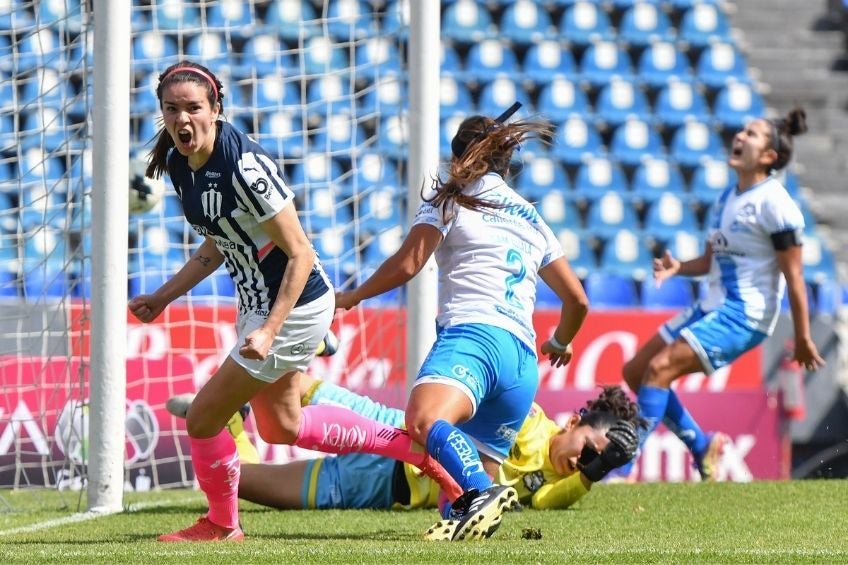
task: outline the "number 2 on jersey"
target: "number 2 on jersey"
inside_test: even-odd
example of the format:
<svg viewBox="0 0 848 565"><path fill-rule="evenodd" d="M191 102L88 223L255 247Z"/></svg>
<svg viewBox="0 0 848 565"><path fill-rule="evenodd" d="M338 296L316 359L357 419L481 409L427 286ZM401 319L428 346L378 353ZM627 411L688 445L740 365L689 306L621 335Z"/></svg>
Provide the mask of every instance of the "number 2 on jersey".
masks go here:
<svg viewBox="0 0 848 565"><path fill-rule="evenodd" d="M505 283L506 287L505 296L506 301L512 306L519 309L523 309L524 307L515 295L514 289L515 285L519 284L525 277L527 272L521 256L520 252L515 249L509 249L506 256L506 261L509 266L517 265L518 269L516 273L510 275L505 278Z"/></svg>

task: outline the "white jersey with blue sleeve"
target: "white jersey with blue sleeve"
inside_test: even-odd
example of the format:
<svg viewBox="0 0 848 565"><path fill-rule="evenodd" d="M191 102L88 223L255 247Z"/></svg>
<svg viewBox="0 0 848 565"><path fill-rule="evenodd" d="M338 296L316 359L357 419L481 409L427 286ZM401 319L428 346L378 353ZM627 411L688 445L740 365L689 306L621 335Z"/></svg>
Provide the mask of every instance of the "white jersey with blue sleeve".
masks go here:
<svg viewBox="0 0 848 565"><path fill-rule="evenodd" d="M777 233L804 229L804 221L800 209L779 181L772 177L740 193L736 187L727 189L717 200L713 222L708 228L708 237L713 252L711 270L708 277L709 290L700 307L705 311L726 307L737 310L751 328L771 335L776 324L785 287L785 280L779 268L771 235Z"/></svg>
<svg viewBox="0 0 848 565"><path fill-rule="evenodd" d="M455 205L447 214L426 202L421 204L413 224L428 224L440 230L444 240L434 253L439 269L439 313L436 321L442 328L467 323L489 324L509 331L535 352L535 333L532 322L538 270L563 255L562 247L552 231L532 205L510 188L498 174L489 173L463 191L467 194L478 196L498 206L477 211Z"/></svg>

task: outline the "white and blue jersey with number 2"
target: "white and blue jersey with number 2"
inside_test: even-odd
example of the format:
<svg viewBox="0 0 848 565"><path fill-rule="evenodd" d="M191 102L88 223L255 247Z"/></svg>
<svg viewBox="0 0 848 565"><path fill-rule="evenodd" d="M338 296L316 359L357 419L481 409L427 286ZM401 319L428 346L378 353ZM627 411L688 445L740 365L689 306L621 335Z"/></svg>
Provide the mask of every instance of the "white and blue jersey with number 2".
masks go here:
<svg viewBox="0 0 848 565"><path fill-rule="evenodd" d="M421 367L416 384L431 382L454 386L463 391L472 403L473 417L456 426L474 439L479 450L499 462L506 457L531 406L538 386L538 369L532 320L538 270L564 254L561 245L531 204L507 186L499 174L489 173L476 183L464 189L464 193L482 198L497 205L476 210L455 206L447 214L425 202L420 207L413 224L432 225L442 232L443 240L434 253L439 269L439 307L437 340Z"/></svg>
<svg viewBox="0 0 848 565"><path fill-rule="evenodd" d="M260 224L274 216L293 202L293 194L283 181L280 168L259 144L226 122L220 122L212 154L206 163L196 171L191 171L186 157L172 149L168 158L168 172L182 205L185 217L199 235L212 238L225 259L226 266L237 287L240 310L267 314L276 298L288 260L287 256L266 234ZM308 303L327 292L330 287L317 259L296 306Z"/></svg>

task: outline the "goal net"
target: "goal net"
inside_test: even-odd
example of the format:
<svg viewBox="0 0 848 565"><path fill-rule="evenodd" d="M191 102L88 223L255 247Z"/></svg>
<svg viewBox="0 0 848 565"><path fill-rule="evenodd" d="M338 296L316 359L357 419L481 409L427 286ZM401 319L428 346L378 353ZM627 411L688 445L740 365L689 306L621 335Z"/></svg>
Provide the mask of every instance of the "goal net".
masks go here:
<svg viewBox="0 0 848 565"><path fill-rule="evenodd" d="M146 157L158 128L159 109L155 91L160 72L184 57L208 66L224 82L224 118L254 137L282 165L305 228L337 288L361 281L399 245L406 223L406 202L408 2L360 2L353 0L211 0L205 1L133 0L130 95L132 168ZM91 136L92 35L98 21L84 0L31 1L11 0L0 4L0 139L4 143L0 171L0 297L0 388L0 487L46 486L72 489L84 486L88 449L88 370L91 287ZM125 488L140 490L193 484L184 423L165 412L165 403L170 396L195 391L209 378L235 341L233 283L222 269L174 304L153 324L142 325L129 316L127 370ZM332 326L342 341L336 356L316 359L310 370L314 376L375 395L390 404L402 406L406 395L405 318L399 291L339 315ZM199 240L182 216L180 205L167 178L164 194L152 209L129 215L128 296L151 292L186 262ZM289 447L265 445L256 437L264 462L280 462L307 455Z"/></svg>

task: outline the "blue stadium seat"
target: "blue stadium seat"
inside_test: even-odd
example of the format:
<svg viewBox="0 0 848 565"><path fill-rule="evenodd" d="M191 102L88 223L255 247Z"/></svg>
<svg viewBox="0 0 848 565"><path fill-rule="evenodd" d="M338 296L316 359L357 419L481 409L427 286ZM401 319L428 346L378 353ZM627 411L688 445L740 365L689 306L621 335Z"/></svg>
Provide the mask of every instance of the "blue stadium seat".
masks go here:
<svg viewBox="0 0 848 565"><path fill-rule="evenodd" d="M410 0L389 0L385 9L382 22L382 32L387 35L398 35L405 40L409 34L410 12Z"/></svg>
<svg viewBox="0 0 848 565"><path fill-rule="evenodd" d="M530 45L537 44L541 41L555 37L557 37L549 14L539 3L529 0L516 0L505 8L499 23L499 29L501 36L517 45Z"/></svg>
<svg viewBox="0 0 848 565"><path fill-rule="evenodd" d="M653 256L644 241L637 232L626 228L621 228L615 234L607 239L600 257L599 268L605 272L618 275L640 281L650 276L652 269Z"/></svg>
<svg viewBox="0 0 848 565"><path fill-rule="evenodd" d="M739 131L751 120L763 117L765 110L765 103L762 96L749 84L732 82L720 89L714 103L713 110L716 122L723 128L730 131Z"/></svg>
<svg viewBox="0 0 848 565"><path fill-rule="evenodd" d="M690 191L694 200L703 205L711 205L722 192L736 183L736 172L729 167L725 159L706 159L695 168L690 183Z"/></svg>
<svg viewBox="0 0 848 565"><path fill-rule="evenodd" d="M646 2L638 2L633 4L624 11L618 27L618 39L627 43L632 46L641 47L646 46L658 41L673 41L675 37L675 30L666 13L662 11L657 4Z"/></svg>
<svg viewBox="0 0 848 565"><path fill-rule="evenodd" d="M632 81L634 78L632 65L630 57L625 49L612 41L600 41L590 45L585 51L580 61L581 78L594 88L600 88L615 78L619 78Z"/></svg>
<svg viewBox="0 0 848 565"><path fill-rule="evenodd" d="M409 137L409 122L405 111L395 115L391 115L380 121L377 137L377 150L387 157L395 159L405 159L407 156Z"/></svg>
<svg viewBox="0 0 848 565"><path fill-rule="evenodd" d="M567 165L577 166L591 157L603 154L603 144L600 134L594 124L589 122L579 115L572 115L556 129L550 155L561 160Z"/></svg>
<svg viewBox="0 0 848 565"><path fill-rule="evenodd" d="M475 106L470 91L464 81L458 80L455 75L443 73L440 78L440 115L444 117L458 112L467 111Z"/></svg>
<svg viewBox="0 0 848 565"><path fill-rule="evenodd" d="M634 233L639 232L639 222L634 209L622 194L616 191L607 191L601 196L589 203L586 220L587 229L591 235L604 240L608 240L624 229Z"/></svg>
<svg viewBox="0 0 848 565"><path fill-rule="evenodd" d="M258 143L275 158L298 158L303 156L307 141L299 116L289 111L277 111L257 115L258 129L254 136ZM254 127L246 124L245 131L252 132Z"/></svg>
<svg viewBox="0 0 848 565"><path fill-rule="evenodd" d="M648 157L641 162L635 169L631 183L631 192L635 201L645 204L650 204L657 200L664 192L670 192L680 195L684 195L686 188L686 184L680 169L673 163L664 158Z"/></svg>
<svg viewBox="0 0 848 565"><path fill-rule="evenodd" d="M350 183L353 194L362 193L372 188L394 187L398 189L402 186L396 163L378 151L370 150L355 154L352 166L354 174Z"/></svg>
<svg viewBox="0 0 848 565"><path fill-rule="evenodd" d="M699 229L698 221L693 211L686 200L678 193L670 192L665 192L653 203L648 208L644 222L646 234L656 240L669 240L679 231L694 233Z"/></svg>
<svg viewBox="0 0 848 565"><path fill-rule="evenodd" d="M536 309L555 309L559 310L562 306L562 302L556 294L544 281L540 276L537 280L535 303Z"/></svg>
<svg viewBox="0 0 848 565"><path fill-rule="evenodd" d="M691 232L675 232L670 238L664 242L663 254L666 248L672 253L673 257L681 261L686 261L694 259L703 254L705 247L705 237L703 231Z"/></svg>
<svg viewBox="0 0 848 565"><path fill-rule="evenodd" d="M445 42L441 42L440 47L440 72L443 74L449 74L459 78L464 68L460 56L455 48Z"/></svg>
<svg viewBox="0 0 848 565"><path fill-rule="evenodd" d="M534 198L530 199L539 213L548 225L555 231L565 228L575 231L581 231L582 229L580 214L578 209L574 202L568 197L568 194L560 190L552 190L545 193L537 193Z"/></svg>
<svg viewBox="0 0 848 565"><path fill-rule="evenodd" d="M596 271L589 274L585 280L584 285L590 303L593 309L615 309L630 308L639 305L637 290L633 279L601 271Z"/></svg>
<svg viewBox="0 0 848 565"><path fill-rule="evenodd" d="M356 46L355 52L356 76L369 80L374 80L378 77L389 74L396 75L402 73L401 58L397 45L387 37L377 36L365 40Z"/></svg>
<svg viewBox="0 0 848 565"><path fill-rule="evenodd" d="M307 111L320 114L329 114L337 112L343 112L354 113L356 102L352 93L349 80L337 74L327 74L318 77L309 82L306 92L307 96Z"/></svg>
<svg viewBox="0 0 848 565"><path fill-rule="evenodd" d="M16 128L14 119L12 113L0 113L0 150L4 153L14 153L18 143L18 131Z"/></svg>
<svg viewBox="0 0 848 565"><path fill-rule="evenodd" d="M303 200L307 189L311 193L321 189L331 188L333 200L338 192L342 183L343 169L340 163L326 154L318 153L308 153L303 160L293 164L291 171L291 179L289 186L295 194L299 202ZM326 209L328 205L326 199L315 202L304 204L304 206L317 207Z"/></svg>
<svg viewBox="0 0 848 565"><path fill-rule="evenodd" d="M703 4L709 4L716 5L720 4L722 0L665 0L669 6L673 11L684 12L696 5Z"/></svg>
<svg viewBox="0 0 848 565"><path fill-rule="evenodd" d="M526 78L540 85L544 85L555 79L563 78L568 79L575 79L579 75L576 63L570 50L564 49L560 42L553 40L545 40L533 44L528 48L522 62L523 73Z"/></svg>
<svg viewBox="0 0 848 565"><path fill-rule="evenodd" d="M682 125L672 136L669 149L671 157L677 161L681 166L690 167L695 167L705 159L725 160L726 156L723 143L717 132L707 123L699 121L691 121Z"/></svg>
<svg viewBox="0 0 848 565"><path fill-rule="evenodd" d="M616 162L604 157L599 156L590 158L580 165L575 176L574 189L575 198L581 201L593 201L604 196L611 190L623 196L627 196L628 184L626 177L620 165Z"/></svg>
<svg viewBox="0 0 848 565"><path fill-rule="evenodd" d="M480 92L477 107L477 112L489 116L497 116L516 101L521 101L525 108L529 108L530 103L529 98L525 90L511 78L506 76L500 76L483 86Z"/></svg>
<svg viewBox="0 0 848 565"><path fill-rule="evenodd" d="M220 268L201 281L189 291L189 295L193 300L216 299L231 299L235 297L235 286L232 278L224 268Z"/></svg>
<svg viewBox="0 0 848 565"><path fill-rule="evenodd" d="M816 314L819 308L816 299L816 294L814 285L810 281L806 281L805 283L808 306L808 310L811 315ZM791 310L789 301L788 292L784 292L781 302L781 311L791 315Z"/></svg>
<svg viewBox="0 0 848 565"><path fill-rule="evenodd" d="M708 3L700 3L692 6L684 12L679 27L679 39L690 46L696 48L701 48L716 42L732 43L733 39L730 32L730 25L723 11L716 5Z"/></svg>
<svg viewBox="0 0 848 565"><path fill-rule="evenodd" d="M598 263L594 251L588 238L584 236L583 231L565 227L558 227L554 232L563 249L564 254L576 276L583 281L589 274L598 270Z"/></svg>
<svg viewBox="0 0 848 565"><path fill-rule="evenodd" d="M440 147L440 154L443 159L449 160L452 155L451 146L451 140L458 130L460 123L467 117L467 113L459 112L445 117L441 118L441 126L439 131ZM400 160L406 157L399 157Z"/></svg>
<svg viewBox="0 0 848 565"><path fill-rule="evenodd" d="M442 15L442 38L466 44L475 44L494 36L494 27L491 15L483 3L472 0L456 0L455 2L447 4Z"/></svg>
<svg viewBox="0 0 848 565"><path fill-rule="evenodd" d="M58 300L65 296L69 289L66 273L60 264L53 264L49 263L26 269L22 274L22 282L24 298L29 302L40 302L46 300Z"/></svg>
<svg viewBox="0 0 848 565"><path fill-rule="evenodd" d="M822 315L834 315L838 313L844 305L843 286L838 280L823 280L814 287L816 308L816 313Z"/></svg>
<svg viewBox="0 0 848 565"><path fill-rule="evenodd" d="M43 26L55 30L59 30L63 33L78 33L82 28L82 13L80 3L58 1L42 1L37 4L37 18L39 26Z"/></svg>
<svg viewBox="0 0 848 565"><path fill-rule="evenodd" d="M375 36L377 31L376 22L368 3L361 0L338 0L328 3L327 16L327 29L332 36L342 41L347 41Z"/></svg>
<svg viewBox="0 0 848 565"><path fill-rule="evenodd" d="M57 270L62 271L66 256L66 240L64 231L43 225L28 226L21 239L23 263L22 267L25 272L38 269Z"/></svg>
<svg viewBox="0 0 848 565"><path fill-rule="evenodd" d="M362 252L362 259L363 265L367 268L376 268L384 261L398 250L403 240L403 229L398 225L387 229L375 235L368 242Z"/></svg>
<svg viewBox="0 0 848 565"><path fill-rule="evenodd" d="M272 73L266 76L259 77L254 81L249 81L252 86L251 103L255 112L268 112L282 110L293 112L299 111L301 104L301 98L300 91L296 82L285 79L277 74Z"/></svg>
<svg viewBox="0 0 848 565"><path fill-rule="evenodd" d="M661 88L672 80L690 81L693 77L693 72L685 53L679 50L675 44L670 42L660 41L651 44L639 55L637 63L637 73L638 79L651 88Z"/></svg>
<svg viewBox="0 0 848 565"><path fill-rule="evenodd" d="M614 77L607 85L602 87L595 105L595 118L611 128L615 128L621 125L631 118L637 118L641 120L648 120L651 113L647 98L637 84Z"/></svg>
<svg viewBox="0 0 848 565"><path fill-rule="evenodd" d="M536 157L528 162L516 179L516 190L526 198L532 201L540 200L542 196L551 191L567 192L571 191L571 184L566 172L556 160L546 157Z"/></svg>
<svg viewBox="0 0 848 565"><path fill-rule="evenodd" d="M39 112L43 106L55 110L64 110L68 103L74 96L74 90L69 81L61 76L58 72L51 68L44 68L38 70L22 80L15 81L18 85L22 85L21 96L18 100L17 112Z"/></svg>
<svg viewBox="0 0 848 565"><path fill-rule="evenodd" d="M683 309L691 306L695 299L692 281L685 277L673 277L666 280L658 287L652 276L648 277L641 282L641 304L643 308L651 310L670 309Z"/></svg>
<svg viewBox="0 0 848 565"><path fill-rule="evenodd" d="M361 116L379 113L386 114L395 114L406 108L408 98L406 88L406 83L400 74L388 74L377 78L365 89L359 100L359 112Z"/></svg>
<svg viewBox="0 0 848 565"><path fill-rule="evenodd" d="M501 41L494 39L490 39L473 44L470 48L466 60L465 69L463 75L469 79L481 82L488 82L498 77L505 76L510 78L520 74L520 66L515 52Z"/></svg>
<svg viewBox="0 0 848 565"><path fill-rule="evenodd" d="M336 43L327 36L314 36L307 39L302 53L303 63L303 73L318 76L336 72L336 76L343 71L347 72L350 63L347 48L344 43Z"/></svg>
<svg viewBox="0 0 848 565"><path fill-rule="evenodd" d="M404 200L405 195L397 185L385 185L366 188L358 197L358 217L363 224L363 228L372 232L381 232L387 229L404 224L404 208L401 204Z"/></svg>
<svg viewBox="0 0 848 565"><path fill-rule="evenodd" d="M579 84L565 77L556 77L542 87L539 93L536 107L539 114L555 123L562 123L574 114L587 118L591 116L591 107L585 92L580 88Z"/></svg>
<svg viewBox="0 0 848 565"><path fill-rule="evenodd" d="M352 223L353 217L349 206L345 203L349 200L342 194L339 186L333 183L322 183L309 186L307 190L299 190L299 212L304 229L309 234L316 234L327 227L346 226Z"/></svg>
<svg viewBox="0 0 848 565"><path fill-rule="evenodd" d="M309 150L328 153L338 156L349 155L352 150L364 145L366 137L361 120L349 114L340 112L326 116L322 124L310 129L313 134Z"/></svg>
<svg viewBox="0 0 848 565"><path fill-rule="evenodd" d="M833 253L824 240L816 234L805 233L803 237L802 256L802 261L804 269L804 276L806 281L812 284L820 284L825 281L833 280L837 280L836 260Z"/></svg>
<svg viewBox="0 0 848 565"><path fill-rule="evenodd" d="M611 139L609 148L611 156L626 166L638 166L644 158L663 156L664 152L663 140L650 123L638 118L629 118L621 125L616 128Z"/></svg>
<svg viewBox="0 0 848 565"><path fill-rule="evenodd" d="M17 53L12 59L11 66L18 75L41 68L51 68L63 71L64 63L64 45L58 30L54 31L46 27L30 33L24 33L16 43Z"/></svg>
<svg viewBox="0 0 848 565"><path fill-rule="evenodd" d="M233 78L256 78L260 80L273 78L281 81L285 73L292 69L297 69L298 65L291 53L287 52L285 46L277 35L268 33L258 33L246 39L237 60L237 64L232 66Z"/></svg>
<svg viewBox="0 0 848 565"><path fill-rule="evenodd" d="M228 33L240 38L248 38L253 36L253 32L259 23L251 12L250 5L242 0L220 0L219 2L207 3L205 8L206 26L211 29L227 29Z"/></svg>
<svg viewBox="0 0 848 565"><path fill-rule="evenodd" d="M664 127L675 129L689 121L707 122L711 120L710 110L705 97L693 82L672 79L659 91L655 104L654 113L658 122Z"/></svg>
<svg viewBox="0 0 848 565"><path fill-rule="evenodd" d="M159 109L159 102L156 93L156 89L158 85L158 72L147 72L142 74L136 74L135 86L132 91L130 110L132 115L143 116L148 116L152 113L156 113Z"/></svg>
<svg viewBox="0 0 848 565"><path fill-rule="evenodd" d="M2 267L0 270L0 298L16 298L20 297L19 280L17 273ZM2 247L0 247L0 258L5 264L6 260L2 253Z"/></svg>
<svg viewBox="0 0 848 565"><path fill-rule="evenodd" d="M10 2L8 7L0 12L0 31L10 31L26 29L30 29L33 25L34 21L33 16L29 10L23 9L14 9L15 2ZM6 34L2 34L2 37L6 37Z"/></svg>
<svg viewBox="0 0 848 565"><path fill-rule="evenodd" d="M355 240L350 226L328 225L315 232L312 241L318 255L328 275L334 281L348 276L355 271L357 264L357 256Z"/></svg>
<svg viewBox="0 0 848 565"><path fill-rule="evenodd" d="M175 0L157 1L153 7L151 20L153 28L157 30L171 33L179 33L186 29L197 29L201 28L200 10L197 4L184 4L183 2Z"/></svg>
<svg viewBox="0 0 848 565"><path fill-rule="evenodd" d="M315 9L311 3L300 0L270 0L264 20L264 29L260 28L264 33L277 34L283 39L295 43L305 40L321 33L321 27Z"/></svg>
<svg viewBox="0 0 848 565"><path fill-rule="evenodd" d="M738 51L733 43L711 43L701 53L696 64L696 79L712 89L718 89L731 82L749 82L747 61L742 53Z"/></svg>
<svg viewBox="0 0 848 565"><path fill-rule="evenodd" d="M177 62L179 58L177 42L174 36L152 31L137 35L132 40L132 62L133 70L137 72L162 72L169 66Z"/></svg>
<svg viewBox="0 0 848 565"><path fill-rule="evenodd" d="M599 41L610 41L615 39L616 34L608 16L598 4L591 2L582 2L575 2L566 8L562 14L559 24L560 35L576 46L586 46Z"/></svg>
<svg viewBox="0 0 848 565"><path fill-rule="evenodd" d="M189 38L185 46L185 52L188 58L194 61L198 62L211 69L216 69L218 73L228 72L231 63L229 49L223 36L220 34L211 32L197 34Z"/></svg>

